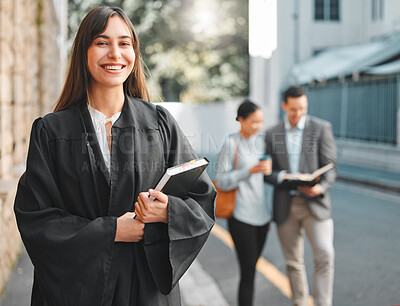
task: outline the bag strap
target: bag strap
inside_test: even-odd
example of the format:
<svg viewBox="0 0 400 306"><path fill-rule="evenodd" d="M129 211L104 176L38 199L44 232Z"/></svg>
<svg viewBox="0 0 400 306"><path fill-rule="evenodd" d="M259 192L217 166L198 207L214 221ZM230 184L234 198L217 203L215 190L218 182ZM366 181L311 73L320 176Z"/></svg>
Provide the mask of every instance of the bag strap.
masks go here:
<svg viewBox="0 0 400 306"><path fill-rule="evenodd" d="M238 151L239 141L238 141L236 146L235 155L234 165L234 169L237 169L238 167Z"/></svg>

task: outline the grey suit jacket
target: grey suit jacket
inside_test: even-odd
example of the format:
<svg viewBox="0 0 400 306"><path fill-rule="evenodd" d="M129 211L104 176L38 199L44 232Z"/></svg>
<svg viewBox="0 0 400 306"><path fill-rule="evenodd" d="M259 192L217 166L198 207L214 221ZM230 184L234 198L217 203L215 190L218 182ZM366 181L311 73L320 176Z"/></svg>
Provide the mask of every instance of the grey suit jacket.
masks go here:
<svg viewBox="0 0 400 306"><path fill-rule="evenodd" d="M320 183L326 191L323 195L312 198L305 197L311 212L317 219L328 219L331 215L331 207L329 194L329 190L336 178L336 149L331 126L329 122L311 116L307 116L303 137L299 169L300 173L311 173L317 169L329 163L334 163L335 167L321 176ZM283 223L288 218L292 201L292 197L288 188L285 184L279 184L277 178L280 171L285 170L291 173L290 168L286 143L285 130L283 120L266 132L266 152L272 156L273 170L271 175L265 177L265 181L274 185L274 195L273 199L274 211L274 220L278 225Z"/></svg>

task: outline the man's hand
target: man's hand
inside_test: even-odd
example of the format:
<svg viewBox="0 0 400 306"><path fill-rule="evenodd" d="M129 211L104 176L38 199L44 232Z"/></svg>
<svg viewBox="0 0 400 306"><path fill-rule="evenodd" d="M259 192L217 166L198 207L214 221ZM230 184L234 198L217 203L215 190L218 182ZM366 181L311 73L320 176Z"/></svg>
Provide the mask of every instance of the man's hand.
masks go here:
<svg viewBox="0 0 400 306"><path fill-rule="evenodd" d="M317 184L313 186L299 186L297 189L306 195L306 196L311 198L316 197L322 194L324 190L323 191L323 187L319 184Z"/></svg>
<svg viewBox="0 0 400 306"><path fill-rule="evenodd" d="M144 192L140 193L137 199L138 200L135 204L135 212L137 216L142 222L147 223L159 222L168 223L168 196L161 192L150 189L149 192ZM153 201L149 196L149 195L157 199Z"/></svg>
<svg viewBox="0 0 400 306"><path fill-rule="evenodd" d="M128 212L123 215L117 219L117 227L115 239L116 242L137 242L143 239L144 233L144 224L141 220L134 219L136 213Z"/></svg>

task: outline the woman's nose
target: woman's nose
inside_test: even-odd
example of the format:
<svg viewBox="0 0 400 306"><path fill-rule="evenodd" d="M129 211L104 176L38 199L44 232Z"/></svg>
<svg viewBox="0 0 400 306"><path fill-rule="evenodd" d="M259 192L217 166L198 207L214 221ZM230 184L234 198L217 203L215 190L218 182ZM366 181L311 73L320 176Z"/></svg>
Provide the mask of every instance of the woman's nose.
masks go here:
<svg viewBox="0 0 400 306"><path fill-rule="evenodd" d="M118 60L121 56L121 53L118 47L119 46L112 45L109 52L108 57L114 59L114 60Z"/></svg>

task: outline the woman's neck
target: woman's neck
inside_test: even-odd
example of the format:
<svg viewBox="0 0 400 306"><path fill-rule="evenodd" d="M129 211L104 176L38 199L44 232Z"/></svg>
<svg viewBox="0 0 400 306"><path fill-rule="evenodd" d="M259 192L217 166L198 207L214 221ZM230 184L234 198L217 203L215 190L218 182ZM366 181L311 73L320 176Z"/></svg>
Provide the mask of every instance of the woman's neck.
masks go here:
<svg viewBox="0 0 400 306"><path fill-rule="evenodd" d="M90 105L105 115L109 118L122 110L125 98L124 95L123 88L117 88L113 89L107 88L98 88L94 89L92 86L89 99L89 105Z"/></svg>
<svg viewBox="0 0 400 306"><path fill-rule="evenodd" d="M251 135L249 134L244 133L243 130L240 130L239 133L241 136L242 137L245 139L249 139Z"/></svg>

